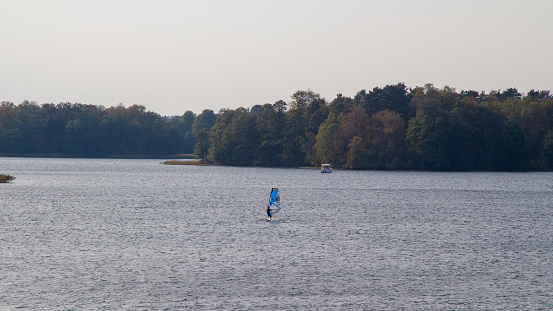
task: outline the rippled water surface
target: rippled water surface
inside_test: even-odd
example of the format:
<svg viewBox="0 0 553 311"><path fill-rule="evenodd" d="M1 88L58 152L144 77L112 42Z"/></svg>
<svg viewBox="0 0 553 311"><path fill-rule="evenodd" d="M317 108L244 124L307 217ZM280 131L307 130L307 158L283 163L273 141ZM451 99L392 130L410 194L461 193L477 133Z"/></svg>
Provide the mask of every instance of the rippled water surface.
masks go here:
<svg viewBox="0 0 553 311"><path fill-rule="evenodd" d="M178 310L182 309L289 310L426 310L430 309L549 310L553 308L553 173L449 173L336 171L331 174L320 174L318 170L181 166L164 166L157 160L103 160L0 158L0 172L17 176L15 182L0 185L0 310ZM265 220L265 209L271 187L280 187L283 209L272 223Z"/></svg>

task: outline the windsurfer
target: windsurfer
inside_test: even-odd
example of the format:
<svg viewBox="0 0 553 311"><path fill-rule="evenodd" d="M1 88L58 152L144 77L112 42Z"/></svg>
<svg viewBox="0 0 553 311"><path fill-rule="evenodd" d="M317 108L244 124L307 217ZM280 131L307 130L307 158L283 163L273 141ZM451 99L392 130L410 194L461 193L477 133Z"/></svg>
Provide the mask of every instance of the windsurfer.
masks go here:
<svg viewBox="0 0 553 311"><path fill-rule="evenodd" d="M271 216L271 211L270 206L267 206L267 213L268 219L271 219L272 215Z"/></svg>

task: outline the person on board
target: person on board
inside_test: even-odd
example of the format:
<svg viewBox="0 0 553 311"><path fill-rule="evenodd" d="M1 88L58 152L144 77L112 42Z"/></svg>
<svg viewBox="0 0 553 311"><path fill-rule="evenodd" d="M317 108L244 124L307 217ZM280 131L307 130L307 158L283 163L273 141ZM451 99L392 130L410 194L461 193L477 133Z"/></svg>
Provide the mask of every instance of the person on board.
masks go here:
<svg viewBox="0 0 553 311"><path fill-rule="evenodd" d="M267 215L269 220L270 220L272 216L271 213L270 205L268 205L267 208Z"/></svg>

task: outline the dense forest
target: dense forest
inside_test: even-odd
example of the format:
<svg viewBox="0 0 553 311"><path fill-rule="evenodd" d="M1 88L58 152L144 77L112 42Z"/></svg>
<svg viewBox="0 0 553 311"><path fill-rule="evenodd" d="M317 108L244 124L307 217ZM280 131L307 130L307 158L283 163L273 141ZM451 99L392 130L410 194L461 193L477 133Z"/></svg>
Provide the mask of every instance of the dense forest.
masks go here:
<svg viewBox="0 0 553 311"><path fill-rule="evenodd" d="M37 154L88 157L127 156L156 156L192 153L198 158L224 165L251 166L275 166L298 167L332 163L334 167L353 169L396 169L470 171L498 171L553 170L553 100L550 91L530 91L524 96L514 88L492 92L460 91L447 87L439 89L428 83L425 87L407 88L403 83L372 88L369 92L361 90L352 98L339 95L329 102L313 91L298 91L292 95L290 102L278 101L273 104L256 105L250 108L222 109L217 114L208 109L197 115L188 110L181 116L166 118L137 105L109 107L66 103L37 105L31 102L24 102L19 105L3 101L0 106L0 154Z"/></svg>
<svg viewBox="0 0 553 311"><path fill-rule="evenodd" d="M181 116L166 118L146 110L144 106L134 105L126 108L122 105L108 108L101 106L66 103L37 105L36 103L26 101L17 106L9 102L1 102L0 107L0 155L33 155L86 157L131 156L159 156L194 152L195 134L203 128L209 128L215 123L216 115L212 110L205 110L200 116L188 111Z"/></svg>

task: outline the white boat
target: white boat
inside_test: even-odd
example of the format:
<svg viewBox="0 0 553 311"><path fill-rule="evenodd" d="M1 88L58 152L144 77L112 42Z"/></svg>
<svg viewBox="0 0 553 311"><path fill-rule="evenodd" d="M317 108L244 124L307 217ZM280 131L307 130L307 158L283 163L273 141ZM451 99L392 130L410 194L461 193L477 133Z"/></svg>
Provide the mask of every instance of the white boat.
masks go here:
<svg viewBox="0 0 553 311"><path fill-rule="evenodd" d="M332 169L330 164L322 164L321 167L321 173L332 173Z"/></svg>

